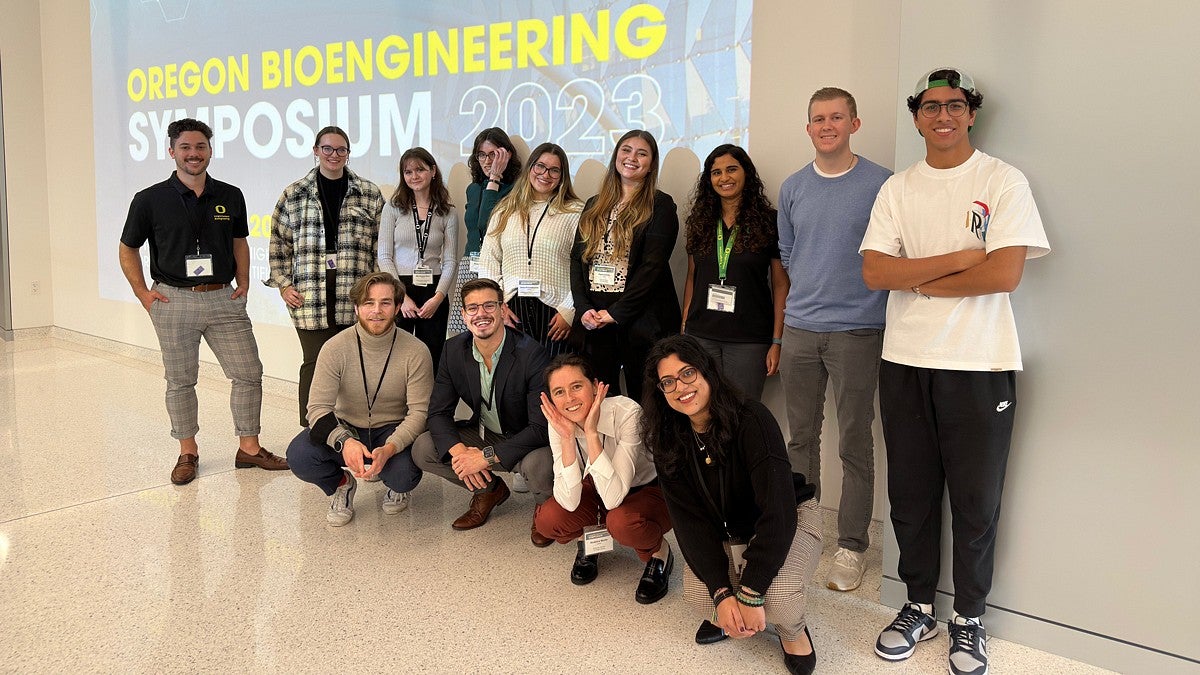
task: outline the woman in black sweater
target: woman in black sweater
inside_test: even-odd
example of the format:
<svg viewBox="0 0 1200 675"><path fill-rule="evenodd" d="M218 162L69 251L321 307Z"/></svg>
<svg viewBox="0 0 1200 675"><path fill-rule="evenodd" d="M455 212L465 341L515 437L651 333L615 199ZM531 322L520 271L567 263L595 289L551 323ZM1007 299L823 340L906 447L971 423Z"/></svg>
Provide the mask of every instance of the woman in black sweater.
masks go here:
<svg viewBox="0 0 1200 675"><path fill-rule="evenodd" d="M813 673L816 659L805 619L805 586L815 570L821 550L820 519L812 487L801 474L792 474L780 428L768 409L758 401L747 399L728 383L712 356L691 336L669 336L656 344L647 358L644 379L643 436L654 459L681 551L685 557L684 597L717 625L705 622L697 633L697 642L715 642L726 636L745 639L773 625L782 642L785 663L790 673Z"/></svg>

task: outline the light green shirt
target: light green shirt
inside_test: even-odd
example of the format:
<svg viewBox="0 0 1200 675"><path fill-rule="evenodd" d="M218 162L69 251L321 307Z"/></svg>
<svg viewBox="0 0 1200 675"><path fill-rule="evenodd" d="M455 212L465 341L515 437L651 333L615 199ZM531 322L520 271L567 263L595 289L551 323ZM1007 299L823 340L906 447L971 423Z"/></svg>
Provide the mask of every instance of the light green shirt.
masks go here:
<svg viewBox="0 0 1200 675"><path fill-rule="evenodd" d="M503 434L498 412L498 393L493 390L494 381L493 380L494 370L499 361L506 337L507 332L505 328L501 327L504 332L501 342L492 356L492 369L488 368L480 352L472 339L472 355L479 364L481 393L483 401L480 410L480 420L484 427L497 434Z"/></svg>

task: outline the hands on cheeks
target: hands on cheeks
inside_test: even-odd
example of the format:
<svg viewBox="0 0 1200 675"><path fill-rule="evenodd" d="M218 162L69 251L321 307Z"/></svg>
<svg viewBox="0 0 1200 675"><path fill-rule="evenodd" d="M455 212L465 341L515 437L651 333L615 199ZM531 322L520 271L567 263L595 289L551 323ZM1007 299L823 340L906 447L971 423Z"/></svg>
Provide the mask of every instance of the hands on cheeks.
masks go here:
<svg viewBox="0 0 1200 675"><path fill-rule="evenodd" d="M541 410L548 423L553 427L558 434L560 438L570 438L574 432L574 423L567 419L552 403L544 392L540 394L541 402Z"/></svg>
<svg viewBox="0 0 1200 675"><path fill-rule="evenodd" d="M584 422L584 429L585 433L590 434L597 433L598 419L600 415L601 405L606 396L610 386L598 380L594 380L594 384L596 391L590 408Z"/></svg>

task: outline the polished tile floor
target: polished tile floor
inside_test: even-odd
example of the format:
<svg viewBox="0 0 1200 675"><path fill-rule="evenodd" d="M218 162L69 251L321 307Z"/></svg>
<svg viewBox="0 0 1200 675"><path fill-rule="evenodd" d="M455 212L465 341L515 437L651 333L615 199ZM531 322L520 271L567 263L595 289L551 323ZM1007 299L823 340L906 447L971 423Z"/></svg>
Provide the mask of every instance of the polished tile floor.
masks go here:
<svg viewBox="0 0 1200 675"><path fill-rule="evenodd" d="M603 555L600 578L589 587L573 587L567 577L574 550L566 545L537 550L527 541L533 498L517 494L480 530L454 533L448 524L466 508L466 494L431 476L414 491L412 508L394 517L379 512L382 484L360 484L355 521L339 530L325 526L325 495L288 474L235 469L227 384L214 369L205 369L200 386L200 477L187 487L172 486L167 479L176 451L162 403L164 382L154 353L55 329L19 332L14 341L0 341L0 485L0 627L0 672L552 672L671 673L784 672L776 640L766 636L700 648L690 639L698 622L682 601L678 565L667 598L649 608L635 603L632 594L642 566L630 550ZM946 630L905 663L887 664L873 654L873 637L895 612L878 604L880 552L872 548L867 582L853 594L836 594L813 582L810 613L821 673L945 673ZM994 638L989 644L994 673L1099 673L1105 671ZM295 432L294 385L268 380L263 412L263 444L280 454ZM817 581L823 581L835 539L829 536Z"/></svg>

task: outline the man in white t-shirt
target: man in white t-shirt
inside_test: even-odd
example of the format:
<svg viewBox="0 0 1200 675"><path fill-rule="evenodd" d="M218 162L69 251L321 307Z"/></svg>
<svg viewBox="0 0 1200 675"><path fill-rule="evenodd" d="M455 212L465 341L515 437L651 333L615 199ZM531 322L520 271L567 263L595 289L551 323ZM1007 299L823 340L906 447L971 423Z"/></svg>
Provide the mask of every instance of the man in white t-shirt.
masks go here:
<svg viewBox="0 0 1200 675"><path fill-rule="evenodd" d="M889 179L880 190L861 248L864 280L869 288L890 290L878 391L887 455L891 516L900 552L898 573L908 590L908 603L877 639L876 654L894 662L911 656L918 642L936 635L933 605L940 569L940 542L943 489L948 487L953 525L954 616L948 623L951 639L948 670L955 675L987 673L986 634L980 621L991 586L996 531L1016 404L1015 373L1023 367L1009 295L1019 285L1025 261L1049 253L1049 245L1026 177L1018 170L973 148L968 134L983 99L970 76L956 68L938 68L923 76L907 103L926 146L926 158Z"/></svg>

